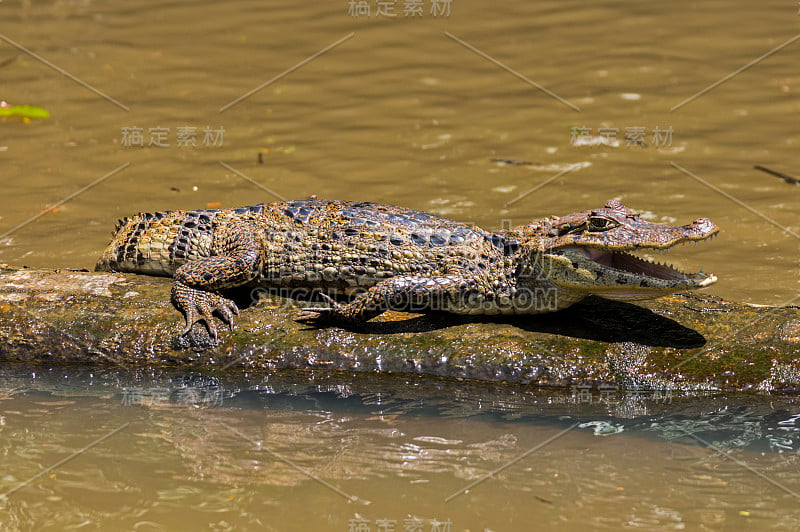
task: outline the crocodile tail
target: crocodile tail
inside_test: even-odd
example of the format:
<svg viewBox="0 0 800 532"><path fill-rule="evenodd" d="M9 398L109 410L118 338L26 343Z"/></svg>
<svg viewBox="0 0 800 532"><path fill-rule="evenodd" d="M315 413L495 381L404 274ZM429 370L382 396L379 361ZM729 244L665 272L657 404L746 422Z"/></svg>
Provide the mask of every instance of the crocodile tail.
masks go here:
<svg viewBox="0 0 800 532"><path fill-rule="evenodd" d="M210 254L211 246L211 222L213 211L200 212L178 211L165 211L153 213L142 213L121 219L117 222L112 240L106 248L96 266L97 271L118 271L171 276L178 267L189 260Z"/></svg>
<svg viewBox="0 0 800 532"><path fill-rule="evenodd" d="M119 219L116 224L115 227L113 235L120 231L120 229L126 225L129 221L129 217L124 217L126 218Z"/></svg>

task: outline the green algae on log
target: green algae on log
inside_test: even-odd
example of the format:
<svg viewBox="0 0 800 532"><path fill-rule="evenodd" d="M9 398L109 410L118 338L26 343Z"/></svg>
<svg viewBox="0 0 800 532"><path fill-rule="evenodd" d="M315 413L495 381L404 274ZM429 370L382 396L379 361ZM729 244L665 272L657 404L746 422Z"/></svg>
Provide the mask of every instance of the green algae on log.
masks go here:
<svg viewBox="0 0 800 532"><path fill-rule="evenodd" d="M0 360L48 363L147 366L243 367L249 369L313 369L396 372L547 385L603 387L609 385L629 389L690 389L771 390L800 388L800 309L796 307L759 307L724 301L709 295L683 294L634 305L592 297L564 311L543 315L478 319L444 314L414 315L392 313L357 330L316 329L292 321L302 303L266 293L252 305L249 290L230 295L243 307L233 331L221 331L219 346L208 346L206 332L198 326L187 338L178 336L183 320L169 301L171 280L137 275L0 268Z"/></svg>

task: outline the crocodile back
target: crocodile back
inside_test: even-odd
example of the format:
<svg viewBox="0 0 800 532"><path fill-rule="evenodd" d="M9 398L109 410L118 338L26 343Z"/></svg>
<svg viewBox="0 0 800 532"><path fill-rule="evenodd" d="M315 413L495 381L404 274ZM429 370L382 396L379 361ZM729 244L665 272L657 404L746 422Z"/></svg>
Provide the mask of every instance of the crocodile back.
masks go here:
<svg viewBox="0 0 800 532"><path fill-rule="evenodd" d="M400 275L436 276L460 272L473 277L487 274L495 267L503 267L506 258L516 250L515 241L468 224L461 223L436 215L396 206L366 202L299 200L222 210L172 211L139 214L119 221L113 238L97 265L97 269L170 276L185 262L225 252L220 247L233 238L233 228L250 227L261 244L260 284L294 287L317 287L346 292L373 285L383 279Z"/></svg>

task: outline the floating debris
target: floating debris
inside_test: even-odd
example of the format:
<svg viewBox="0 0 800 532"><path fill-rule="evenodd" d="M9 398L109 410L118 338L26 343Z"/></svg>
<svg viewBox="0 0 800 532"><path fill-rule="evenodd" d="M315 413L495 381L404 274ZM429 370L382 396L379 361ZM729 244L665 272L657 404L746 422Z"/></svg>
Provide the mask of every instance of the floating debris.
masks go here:
<svg viewBox="0 0 800 532"><path fill-rule="evenodd" d="M593 428L595 436L606 436L618 434L624 431L624 425L615 425L606 421L591 421L578 425L579 428Z"/></svg>
<svg viewBox="0 0 800 532"><path fill-rule="evenodd" d="M517 187L516 185L509 185L505 186L501 186L495 187L491 189L493 192L504 193L510 193L514 191Z"/></svg>
<svg viewBox="0 0 800 532"><path fill-rule="evenodd" d="M496 158L491 158L490 161L495 162L502 165L508 165L521 166L538 164L539 163L528 162L530 161L516 160Z"/></svg>
<svg viewBox="0 0 800 532"><path fill-rule="evenodd" d="M755 165L754 168L756 169L783 179L787 183L791 184L796 185L800 184L800 179L791 176L774 170L772 170L760 165Z"/></svg>
<svg viewBox="0 0 800 532"><path fill-rule="evenodd" d="M0 117L6 117L19 116L25 119L38 118L45 119L49 118L49 112L46 110L40 107L29 105L12 105L4 101L0 101Z"/></svg>

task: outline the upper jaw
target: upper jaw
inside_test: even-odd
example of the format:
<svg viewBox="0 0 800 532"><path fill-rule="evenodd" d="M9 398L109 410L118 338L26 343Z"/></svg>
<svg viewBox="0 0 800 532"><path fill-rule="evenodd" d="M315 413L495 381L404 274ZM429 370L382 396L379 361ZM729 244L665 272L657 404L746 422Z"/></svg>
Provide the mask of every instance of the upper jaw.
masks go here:
<svg viewBox="0 0 800 532"><path fill-rule="evenodd" d="M561 218L548 229L534 231L531 241L535 249L546 253L570 246L597 248L605 250L626 251L637 249L667 249L682 243L696 242L713 237L719 232L719 228L708 218L699 218L690 224L679 226L655 223L643 220L638 216L612 212L606 214L620 225L607 231L597 232L572 229L575 228L582 229L590 214L597 211L587 211Z"/></svg>
<svg viewBox="0 0 800 532"><path fill-rule="evenodd" d="M711 238L719 232L719 228L709 218L700 218L689 224L681 226L674 226L649 222L637 218L617 228L604 232L593 233L587 232L575 235L572 239L564 239L563 244L585 247L599 248L604 250L627 251L638 249L668 249L677 245L690 242L697 242Z"/></svg>

